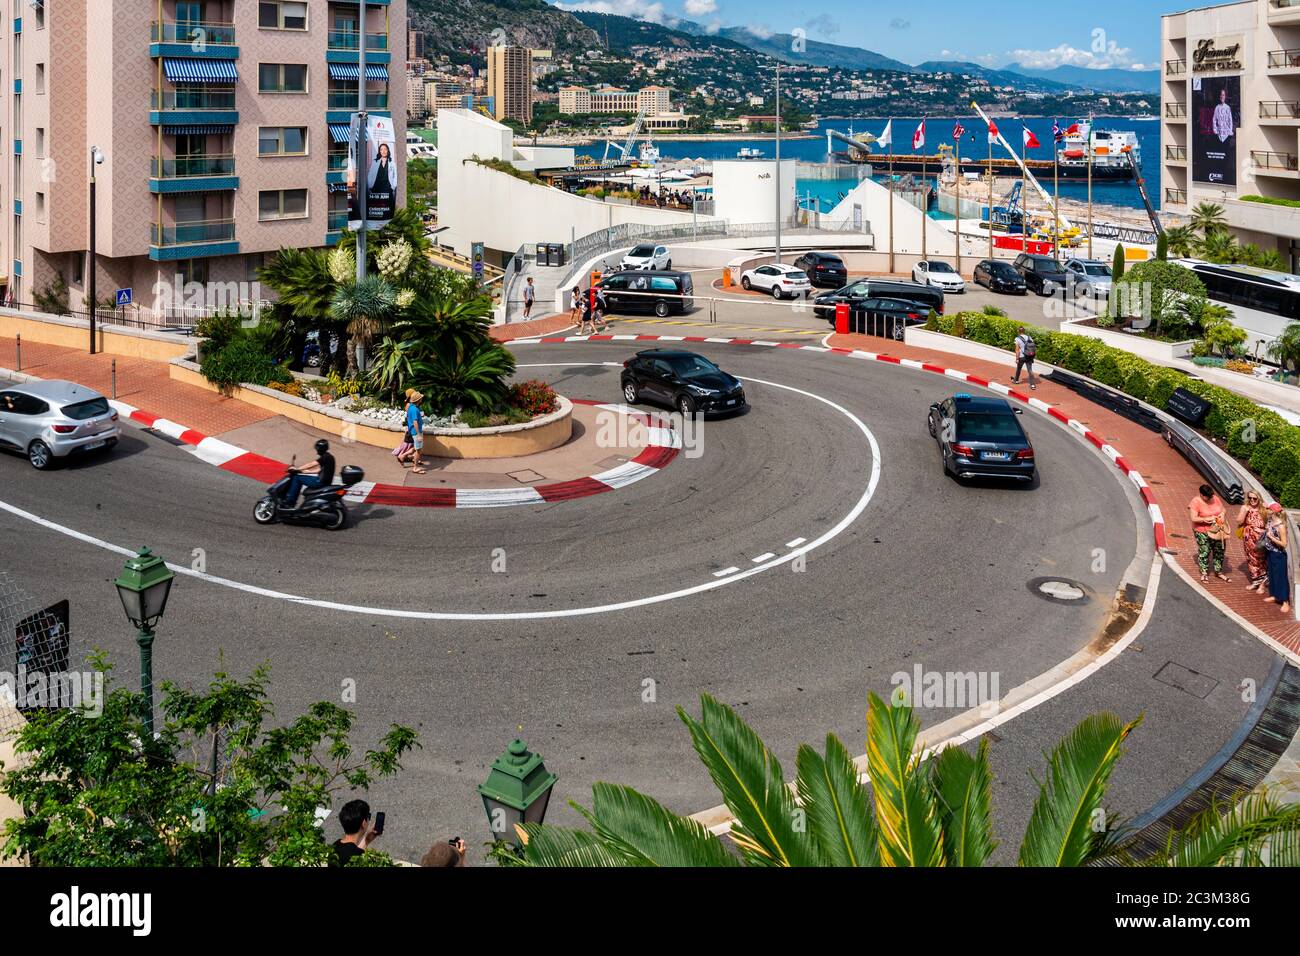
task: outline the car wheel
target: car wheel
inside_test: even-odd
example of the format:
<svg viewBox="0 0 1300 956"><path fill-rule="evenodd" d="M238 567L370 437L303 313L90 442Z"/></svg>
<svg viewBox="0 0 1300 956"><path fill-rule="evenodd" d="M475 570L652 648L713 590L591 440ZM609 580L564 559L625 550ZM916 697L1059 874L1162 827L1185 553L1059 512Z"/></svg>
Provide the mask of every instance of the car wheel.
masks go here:
<svg viewBox="0 0 1300 956"><path fill-rule="evenodd" d="M253 514L256 522L264 525L272 523L275 520L277 512L277 506L272 496L266 496L258 501L255 506Z"/></svg>
<svg viewBox="0 0 1300 956"><path fill-rule="evenodd" d="M930 437L935 438L936 436L934 421L932 416L927 416L927 427Z"/></svg>
<svg viewBox="0 0 1300 956"><path fill-rule="evenodd" d="M639 390L634 380L629 379L623 383L623 393L625 400L628 404L634 404L638 403L639 397Z"/></svg>
<svg viewBox="0 0 1300 956"><path fill-rule="evenodd" d="M655 303L654 310L655 315L662 318L668 316L670 311L668 303L666 301L660 300Z"/></svg>
<svg viewBox="0 0 1300 956"><path fill-rule="evenodd" d="M776 285L773 285L770 290L770 293L773 298L778 300L782 298L782 293L780 287Z"/></svg>
<svg viewBox="0 0 1300 956"><path fill-rule="evenodd" d="M668 259L665 266L665 271L668 271L672 269L672 259Z"/></svg>
<svg viewBox="0 0 1300 956"><path fill-rule="evenodd" d="M687 394L680 394L675 401L675 406L680 413L684 416L690 416L695 414L695 402Z"/></svg>
<svg viewBox="0 0 1300 956"><path fill-rule="evenodd" d="M33 467L39 470L46 470L52 467L54 460L53 453L47 444L38 439L33 441L28 448L28 460Z"/></svg>
<svg viewBox="0 0 1300 956"><path fill-rule="evenodd" d="M751 282L748 276L742 276L741 283L743 289L747 290L747 291L751 289Z"/></svg>
<svg viewBox="0 0 1300 956"><path fill-rule="evenodd" d="M905 324L897 321L894 325L892 333L892 338L896 341L904 341L905 335Z"/></svg>
<svg viewBox="0 0 1300 956"><path fill-rule="evenodd" d="M346 526L348 516L346 507L340 499L332 508L328 510L324 527L329 530L340 530Z"/></svg>

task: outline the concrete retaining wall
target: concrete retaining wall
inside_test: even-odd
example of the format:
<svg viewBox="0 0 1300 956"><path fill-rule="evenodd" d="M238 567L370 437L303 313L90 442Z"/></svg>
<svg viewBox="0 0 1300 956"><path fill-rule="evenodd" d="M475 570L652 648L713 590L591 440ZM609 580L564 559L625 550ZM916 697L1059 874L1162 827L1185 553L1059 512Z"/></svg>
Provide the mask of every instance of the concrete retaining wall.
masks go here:
<svg viewBox="0 0 1300 956"><path fill-rule="evenodd" d="M84 350L89 348L89 319L25 312L4 308L0 312L0 337L13 338L19 335L27 342ZM186 336L111 325L98 324L96 331L96 349L107 354L164 362L193 352L194 340Z"/></svg>

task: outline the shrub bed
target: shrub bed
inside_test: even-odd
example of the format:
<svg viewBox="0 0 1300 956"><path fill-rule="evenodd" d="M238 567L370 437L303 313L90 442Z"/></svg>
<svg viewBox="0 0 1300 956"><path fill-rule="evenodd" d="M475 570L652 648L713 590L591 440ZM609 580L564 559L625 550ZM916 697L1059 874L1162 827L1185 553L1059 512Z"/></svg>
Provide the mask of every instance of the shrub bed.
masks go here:
<svg viewBox="0 0 1300 956"><path fill-rule="evenodd" d="M1209 435L1224 442L1229 453L1251 469L1265 487L1287 507L1300 507L1300 426L1291 425L1278 414L1224 388L1156 364L1092 338L1037 328L1031 331L1037 346L1037 359L1092 378L1164 411L1174 390L1181 387L1211 404L1203 428ZM1021 322L972 311L947 316L935 316L926 328L1010 351Z"/></svg>

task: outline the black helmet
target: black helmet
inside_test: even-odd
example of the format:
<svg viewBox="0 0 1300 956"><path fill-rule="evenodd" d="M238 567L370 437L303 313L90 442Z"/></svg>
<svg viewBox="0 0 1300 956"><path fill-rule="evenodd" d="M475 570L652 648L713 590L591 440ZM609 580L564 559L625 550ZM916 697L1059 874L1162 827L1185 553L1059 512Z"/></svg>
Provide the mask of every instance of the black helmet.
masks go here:
<svg viewBox="0 0 1300 956"><path fill-rule="evenodd" d="M328 451L329 447L329 442L323 438L317 440L314 447L318 454L322 454Z"/></svg>

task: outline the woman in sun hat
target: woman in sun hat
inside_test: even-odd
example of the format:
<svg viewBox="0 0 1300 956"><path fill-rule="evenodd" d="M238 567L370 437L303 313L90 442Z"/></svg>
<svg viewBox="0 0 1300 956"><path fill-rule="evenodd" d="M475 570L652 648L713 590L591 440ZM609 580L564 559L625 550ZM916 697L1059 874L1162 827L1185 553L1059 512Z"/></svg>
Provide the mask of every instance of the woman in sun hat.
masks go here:
<svg viewBox="0 0 1300 956"><path fill-rule="evenodd" d="M424 421L423 413L420 404L423 400L424 395L414 388L408 388L406 392L407 405L405 415L407 439L412 446L412 473L417 474L427 474L422 458Z"/></svg>
<svg viewBox="0 0 1300 956"><path fill-rule="evenodd" d="M1266 553L1262 548L1261 542L1265 532L1267 521L1267 514L1259 494L1253 490L1248 492L1237 516L1237 535L1241 538L1247 562L1248 590L1257 591L1262 594L1267 592L1267 568Z"/></svg>

